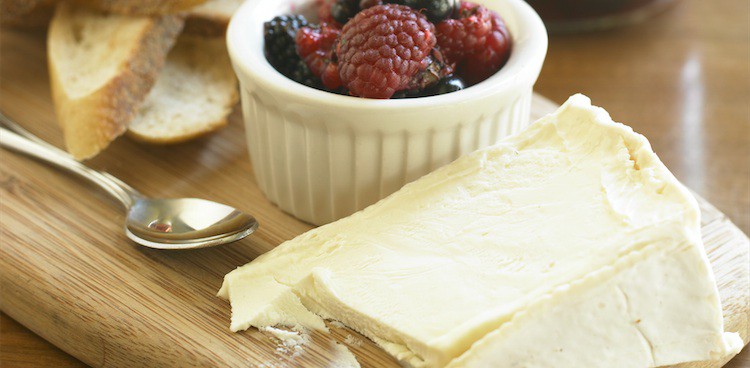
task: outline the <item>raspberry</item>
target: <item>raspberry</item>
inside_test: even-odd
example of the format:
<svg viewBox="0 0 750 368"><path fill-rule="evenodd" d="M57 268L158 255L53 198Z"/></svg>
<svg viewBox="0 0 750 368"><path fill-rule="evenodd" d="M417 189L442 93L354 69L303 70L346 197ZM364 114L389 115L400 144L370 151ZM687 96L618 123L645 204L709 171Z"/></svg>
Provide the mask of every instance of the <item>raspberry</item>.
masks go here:
<svg viewBox="0 0 750 368"><path fill-rule="evenodd" d="M299 83L305 84L309 86L315 86L315 78L307 66L298 55L296 51L295 39L298 29L307 25L305 18L301 16L279 16L264 24L265 55L270 64L279 72L289 78Z"/></svg>
<svg viewBox="0 0 750 368"><path fill-rule="evenodd" d="M325 88L332 92L341 93L339 92L343 91L338 64L334 63L329 63L325 68L321 74L320 78Z"/></svg>
<svg viewBox="0 0 750 368"><path fill-rule="evenodd" d="M468 2L462 2L459 14L459 19L448 19L437 24L438 44L448 62L456 65L457 72L463 76L469 84L476 84L491 76L503 66L509 57L511 45L511 38L503 20L496 12L490 10L483 6Z"/></svg>
<svg viewBox="0 0 750 368"><path fill-rule="evenodd" d="M322 80L323 86L330 90L335 90L341 86L337 65L335 60L334 49L340 33L340 30L328 24L323 23L318 27L303 27L297 32L296 41L297 52L304 61L314 75Z"/></svg>
<svg viewBox="0 0 750 368"><path fill-rule="evenodd" d="M316 4L318 8L318 20L322 23L335 24L335 21L331 13L331 9L333 4L336 0L316 0Z"/></svg>
<svg viewBox="0 0 750 368"><path fill-rule="evenodd" d="M396 91L418 88L415 76L428 68L433 60L431 55L437 41L433 24L428 21L425 16L405 6L397 5L379 5L364 10L359 13L344 26L336 51L341 79L345 87L355 96L370 98L389 99Z"/></svg>

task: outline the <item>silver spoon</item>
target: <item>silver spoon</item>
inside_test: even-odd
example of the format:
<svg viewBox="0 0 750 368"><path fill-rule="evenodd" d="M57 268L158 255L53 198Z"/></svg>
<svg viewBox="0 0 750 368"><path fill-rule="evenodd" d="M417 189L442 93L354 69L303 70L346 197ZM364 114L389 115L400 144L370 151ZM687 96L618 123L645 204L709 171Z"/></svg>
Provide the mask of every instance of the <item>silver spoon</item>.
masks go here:
<svg viewBox="0 0 750 368"><path fill-rule="evenodd" d="M72 158L69 154L50 145L22 128L0 113L0 146L25 154L77 174L98 185L118 200L128 212L125 227L126 235L135 242L147 247L159 249L180 250L210 247L237 241L253 233L258 227L258 222L251 216L228 206L200 199L148 199L131 187L110 174L91 169Z"/></svg>

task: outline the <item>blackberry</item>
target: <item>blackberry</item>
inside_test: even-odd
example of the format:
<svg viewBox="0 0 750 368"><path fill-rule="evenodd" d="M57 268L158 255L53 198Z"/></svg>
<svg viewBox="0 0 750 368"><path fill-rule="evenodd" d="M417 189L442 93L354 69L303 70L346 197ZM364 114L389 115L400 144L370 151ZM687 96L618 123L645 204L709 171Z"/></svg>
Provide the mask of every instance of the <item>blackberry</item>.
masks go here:
<svg viewBox="0 0 750 368"><path fill-rule="evenodd" d="M379 5L383 5L383 0L361 0L359 4L360 10L362 10Z"/></svg>
<svg viewBox="0 0 750 368"><path fill-rule="evenodd" d="M315 82L315 78L305 63L297 53L295 41L297 31L308 24L306 20L302 15L285 15L279 16L264 24L265 55L270 64L279 72L289 78L299 83L312 86Z"/></svg>
<svg viewBox="0 0 750 368"><path fill-rule="evenodd" d="M404 99L411 98L424 97L424 91L418 90L403 90L395 93L391 98L392 99Z"/></svg>
<svg viewBox="0 0 750 368"><path fill-rule="evenodd" d="M324 87L323 90L327 91L328 92L340 95L349 96L350 96L350 94L348 90L342 87L340 87L336 89L328 89Z"/></svg>
<svg viewBox="0 0 750 368"><path fill-rule="evenodd" d="M353 18L360 10L360 0L336 0L331 7L331 15L335 21L343 25L347 23L349 19Z"/></svg>
<svg viewBox="0 0 750 368"><path fill-rule="evenodd" d="M435 85L429 90L429 95L438 95L450 93L458 91L466 88L465 83L462 78L454 75L450 75L442 79Z"/></svg>
<svg viewBox="0 0 750 368"><path fill-rule="evenodd" d="M424 91L428 90L439 83L446 75L451 73L450 67L445 64L442 54L439 50L433 49L429 57L426 59L427 67L416 74L412 79L409 86L411 90Z"/></svg>
<svg viewBox="0 0 750 368"><path fill-rule="evenodd" d="M431 22L436 23L449 18L455 14L456 14L460 6L460 0L385 0L384 3L391 3L409 6L410 7L423 13Z"/></svg>
<svg viewBox="0 0 750 368"><path fill-rule="evenodd" d="M428 88L420 90L421 89L399 91L392 96L393 99L413 98L435 96L459 91L465 88L465 82L460 77L453 75L449 75Z"/></svg>
<svg viewBox="0 0 750 368"><path fill-rule="evenodd" d="M301 84L314 88L319 89L323 89L319 78L315 76L304 61L300 59L294 67L291 76L287 76L291 79Z"/></svg>

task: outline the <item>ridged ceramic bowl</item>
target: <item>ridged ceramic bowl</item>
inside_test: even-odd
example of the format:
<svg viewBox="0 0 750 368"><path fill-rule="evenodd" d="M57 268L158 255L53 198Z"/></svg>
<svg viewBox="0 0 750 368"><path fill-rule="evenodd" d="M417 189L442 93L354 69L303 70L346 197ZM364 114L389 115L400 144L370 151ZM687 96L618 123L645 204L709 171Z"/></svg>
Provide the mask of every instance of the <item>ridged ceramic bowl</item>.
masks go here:
<svg viewBox="0 0 750 368"><path fill-rule="evenodd" d="M283 210L305 221L319 225L330 222L360 210L397 190L404 185L461 156L521 130L528 124L533 86L540 72L547 51L547 37L543 22L523 0L479 0L484 5L498 12L506 22L513 39L513 46L509 62L491 78L462 91L438 96L395 100L376 100L337 95L300 85L277 72L266 60L263 49L263 23L280 14L304 12L311 0L247 0L233 17L227 33L228 50L240 82L242 104L249 150L256 178L262 191Z"/></svg>

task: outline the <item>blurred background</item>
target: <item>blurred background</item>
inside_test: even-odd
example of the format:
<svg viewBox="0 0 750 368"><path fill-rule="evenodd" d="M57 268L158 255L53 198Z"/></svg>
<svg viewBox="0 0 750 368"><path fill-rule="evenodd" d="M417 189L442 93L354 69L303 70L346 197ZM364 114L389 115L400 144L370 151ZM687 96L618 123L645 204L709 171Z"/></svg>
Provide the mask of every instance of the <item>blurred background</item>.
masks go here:
<svg viewBox="0 0 750 368"><path fill-rule="evenodd" d="M636 23L643 21L667 9L676 0L541 0L526 0L541 16L550 32L555 33L593 31L613 28Z"/></svg>
<svg viewBox="0 0 750 368"><path fill-rule="evenodd" d="M750 232L750 0L674 0L529 0L552 25L548 57L536 87L537 92L559 103L563 102L571 93L581 92L592 98L594 104L605 107L615 120L629 125L649 138L656 152L676 176L690 188L710 201L731 218L746 234ZM576 13L578 7L588 7L599 3L598 12Z"/></svg>

